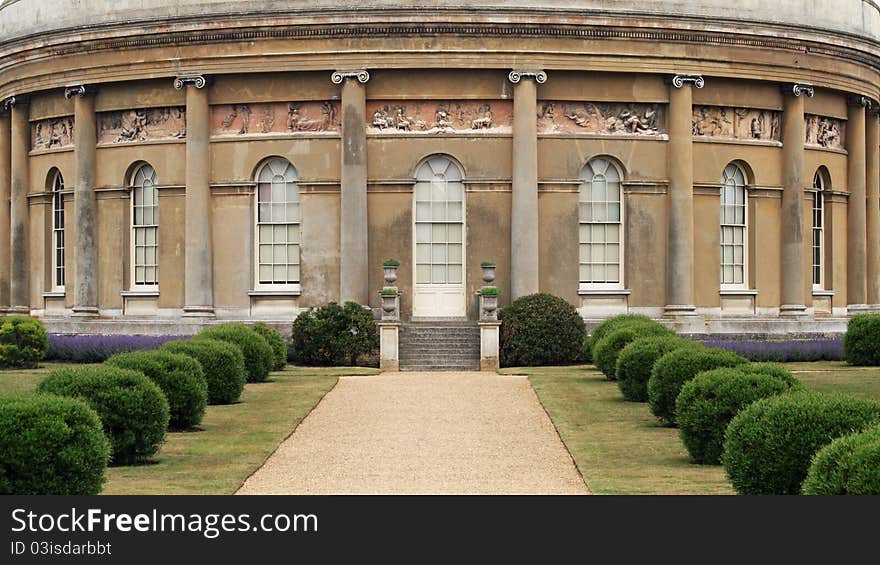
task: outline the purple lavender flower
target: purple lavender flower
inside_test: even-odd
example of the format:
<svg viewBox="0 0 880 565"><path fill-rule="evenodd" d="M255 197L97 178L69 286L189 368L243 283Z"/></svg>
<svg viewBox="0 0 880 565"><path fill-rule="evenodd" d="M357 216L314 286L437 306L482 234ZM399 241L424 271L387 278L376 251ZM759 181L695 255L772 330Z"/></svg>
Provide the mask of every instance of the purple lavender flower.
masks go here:
<svg viewBox="0 0 880 565"><path fill-rule="evenodd" d="M707 346L720 348L738 353L751 361L764 362L800 362L826 360L836 361L843 360L843 342L842 337L820 337L809 339L797 339L775 340L771 338L763 339L712 338L696 340Z"/></svg>
<svg viewBox="0 0 880 565"><path fill-rule="evenodd" d="M170 340L179 339L186 336L156 336L134 335L79 335L49 334L49 345L46 360L61 361L80 363L98 363L117 353L130 351L155 349Z"/></svg>

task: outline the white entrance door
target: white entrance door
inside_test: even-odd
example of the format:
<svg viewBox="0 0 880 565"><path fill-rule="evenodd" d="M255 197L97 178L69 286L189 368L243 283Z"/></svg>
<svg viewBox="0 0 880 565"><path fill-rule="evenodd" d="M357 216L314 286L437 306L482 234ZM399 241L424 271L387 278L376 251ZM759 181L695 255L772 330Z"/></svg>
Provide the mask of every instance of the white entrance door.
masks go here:
<svg viewBox="0 0 880 565"><path fill-rule="evenodd" d="M464 275L464 190L462 182L462 173L457 164L447 157L435 155L420 166L417 172L414 194L414 212L415 224L414 251L415 263L413 305L413 317L464 317L466 310Z"/></svg>

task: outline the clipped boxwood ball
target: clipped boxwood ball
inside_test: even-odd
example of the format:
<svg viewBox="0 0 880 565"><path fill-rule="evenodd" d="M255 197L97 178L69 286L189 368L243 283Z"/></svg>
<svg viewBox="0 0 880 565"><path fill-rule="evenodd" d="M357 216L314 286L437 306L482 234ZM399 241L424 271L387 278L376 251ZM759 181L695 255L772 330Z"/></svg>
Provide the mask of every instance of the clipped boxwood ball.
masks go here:
<svg viewBox="0 0 880 565"><path fill-rule="evenodd" d="M282 370L285 366L287 362L287 345L284 339L280 333L263 322L257 322L250 328L263 337L273 350L274 356L273 370Z"/></svg>
<svg viewBox="0 0 880 565"><path fill-rule="evenodd" d="M595 346L609 333L622 326L632 322L640 323L653 322L648 316L637 314L624 314L605 319L594 327L588 339L588 347L591 352L592 357Z"/></svg>
<svg viewBox="0 0 880 565"><path fill-rule="evenodd" d="M0 397L0 495L96 495L102 490L104 471L110 458L110 444L103 432L100 420L96 412L80 400L49 395L38 395L23 397Z"/></svg>
<svg viewBox="0 0 880 565"><path fill-rule="evenodd" d="M48 336L42 322L38 319L25 316L11 316L0 318L0 368L35 368L38 362L44 358L48 350Z"/></svg>
<svg viewBox="0 0 880 565"><path fill-rule="evenodd" d="M676 416L681 438L692 459L696 463L714 465L720 464L725 431L733 417L752 402L789 391L792 387L801 388L799 383L761 371L748 371L750 365L741 365L734 368L721 368L700 373L693 379L684 384L676 401Z"/></svg>
<svg viewBox="0 0 880 565"><path fill-rule="evenodd" d="M676 425L676 400L683 385L701 372L724 367L731 367L747 363L746 359L734 353L719 349L705 348L683 348L669 352L656 362L648 382L648 395L650 409L661 421L669 425Z"/></svg>
<svg viewBox="0 0 880 565"><path fill-rule="evenodd" d="M574 307L563 299L549 294L540 293L525 296L516 300L510 305L502 309L499 315L501 321L500 336L500 361L503 366L524 366L561 365L575 363L580 359L582 342L585 336L584 322Z"/></svg>
<svg viewBox="0 0 880 565"><path fill-rule="evenodd" d="M244 357L248 382L261 382L266 381L275 361L274 352L266 340L259 334L242 323L228 323L203 329L195 338L205 337L231 343L240 348Z"/></svg>
<svg viewBox="0 0 880 565"><path fill-rule="evenodd" d="M660 335L656 336L639 338L625 346L618 355L615 373L618 385L625 400L632 402L648 402L647 384L650 377L654 364L665 354L684 347L701 348L700 344L681 337L670 335Z"/></svg>
<svg viewBox="0 0 880 565"><path fill-rule="evenodd" d="M849 364L859 366L880 366L880 314L865 314L855 316L849 320L843 342L845 359Z"/></svg>
<svg viewBox="0 0 880 565"><path fill-rule="evenodd" d="M111 465L125 465L144 461L156 453L164 441L169 420L168 403L160 388L140 372L106 365L65 368L53 371L38 385L37 392L81 399L96 411L101 420L103 429L111 444Z"/></svg>
<svg viewBox="0 0 880 565"><path fill-rule="evenodd" d="M200 363L191 357L166 351L154 350L146 350L117 354L107 359L106 363L113 366L140 371L159 386L168 401L170 412L169 426L173 429L187 429L198 425L203 418L207 402L207 383Z"/></svg>
<svg viewBox="0 0 880 565"><path fill-rule="evenodd" d="M880 426L874 426L863 431L847 435L835 440L821 449L814 457L802 487L803 494L812 495L880 495Z"/></svg>
<svg viewBox="0 0 880 565"><path fill-rule="evenodd" d="M726 430L722 459L727 474L737 493L746 495L799 494L814 454L837 438L862 429L880 421L880 402L866 399L801 391L779 395L754 402L734 417Z"/></svg>
<svg viewBox="0 0 880 565"><path fill-rule="evenodd" d="M754 373L772 376L784 382L792 389L799 389L804 388L797 378L780 363L751 363L737 367L741 370L747 373Z"/></svg>
<svg viewBox="0 0 880 565"><path fill-rule="evenodd" d="M662 325L652 322L632 322L621 326L607 334L597 343L593 351L593 360L596 367L610 380L614 380L616 376L616 365L619 354L625 346L642 337L663 336L675 335Z"/></svg>
<svg viewBox="0 0 880 565"><path fill-rule="evenodd" d="M164 343L159 349L173 353L186 355L196 360L201 364L207 384L208 395L207 400L209 405L229 404L238 401L242 392L247 376L243 355L240 348L228 342L205 338L194 340L177 340Z"/></svg>

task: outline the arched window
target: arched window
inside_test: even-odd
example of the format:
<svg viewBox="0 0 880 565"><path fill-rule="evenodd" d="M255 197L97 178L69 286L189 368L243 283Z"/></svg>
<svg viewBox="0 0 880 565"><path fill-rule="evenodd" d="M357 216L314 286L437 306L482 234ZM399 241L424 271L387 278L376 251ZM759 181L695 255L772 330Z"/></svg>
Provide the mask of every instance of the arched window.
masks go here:
<svg viewBox="0 0 880 565"><path fill-rule="evenodd" d="M464 188L462 182L462 172L456 163L446 156L439 155L430 158L422 164L416 172L415 199L416 285L463 285L463 208Z"/></svg>
<svg viewBox="0 0 880 565"><path fill-rule="evenodd" d="M721 203L721 285L729 287L744 287L747 283L747 198L746 177L743 171L738 165L731 163L725 169L722 176Z"/></svg>
<svg viewBox="0 0 880 565"><path fill-rule="evenodd" d="M826 181L821 168L814 174L813 185L814 191L812 195L812 282L814 289L824 289L824 268L825 238L824 227L825 221L824 198L824 191L826 187Z"/></svg>
<svg viewBox="0 0 880 565"><path fill-rule="evenodd" d="M54 168L51 173L52 207L52 241L53 251L52 256L53 290L58 291L63 291L65 286L65 220L64 201L62 192L64 188L64 181L60 171Z"/></svg>
<svg viewBox="0 0 880 565"><path fill-rule="evenodd" d="M616 165L606 158L595 158L587 163L582 169L579 196L579 279L582 287L593 288L618 288L623 286L622 266L623 262L622 199L622 176Z"/></svg>
<svg viewBox="0 0 880 565"><path fill-rule="evenodd" d="M158 286L158 191L156 187L158 183L157 175L153 167L148 164L144 164L137 168L132 178L132 251L133 255L132 264L132 276L133 286L140 289Z"/></svg>
<svg viewBox="0 0 880 565"><path fill-rule="evenodd" d="M300 195L297 183L298 177L296 169L285 159L278 157L272 157L264 163L257 174L257 216L256 221L257 269L257 286L270 287L277 289L285 285L298 285L300 280Z"/></svg>

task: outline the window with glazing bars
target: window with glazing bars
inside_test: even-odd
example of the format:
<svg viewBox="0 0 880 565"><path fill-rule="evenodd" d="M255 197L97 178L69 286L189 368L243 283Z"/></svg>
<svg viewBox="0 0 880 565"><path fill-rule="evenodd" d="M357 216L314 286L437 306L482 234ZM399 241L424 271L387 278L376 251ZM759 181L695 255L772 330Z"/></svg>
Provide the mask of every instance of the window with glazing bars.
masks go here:
<svg viewBox="0 0 880 565"><path fill-rule="evenodd" d="M53 286L55 290L62 290L65 286L65 220L64 201L62 192L64 188L63 176L56 169L52 183L52 191L53 195L52 204L52 230L53 252Z"/></svg>
<svg viewBox="0 0 880 565"><path fill-rule="evenodd" d="M745 285L746 278L747 212L746 204L747 194L745 176L741 168L734 164L730 164L725 169L722 176L721 203L721 285Z"/></svg>
<svg viewBox="0 0 880 565"><path fill-rule="evenodd" d="M158 284L158 193L157 186L158 182L156 172L151 165L145 164L138 168L133 178L132 185L132 202L133 276L134 286L154 286Z"/></svg>
<svg viewBox="0 0 880 565"><path fill-rule="evenodd" d="M259 171L257 179L257 285L293 285L300 283L300 225L301 219L298 174L292 164L285 159L276 157L268 160Z"/></svg>
<svg viewBox="0 0 880 565"><path fill-rule="evenodd" d="M606 159L597 158L590 161L582 170L579 197L579 279L582 284L593 285L617 285L621 283L622 244L621 185L621 175L616 166Z"/></svg>

